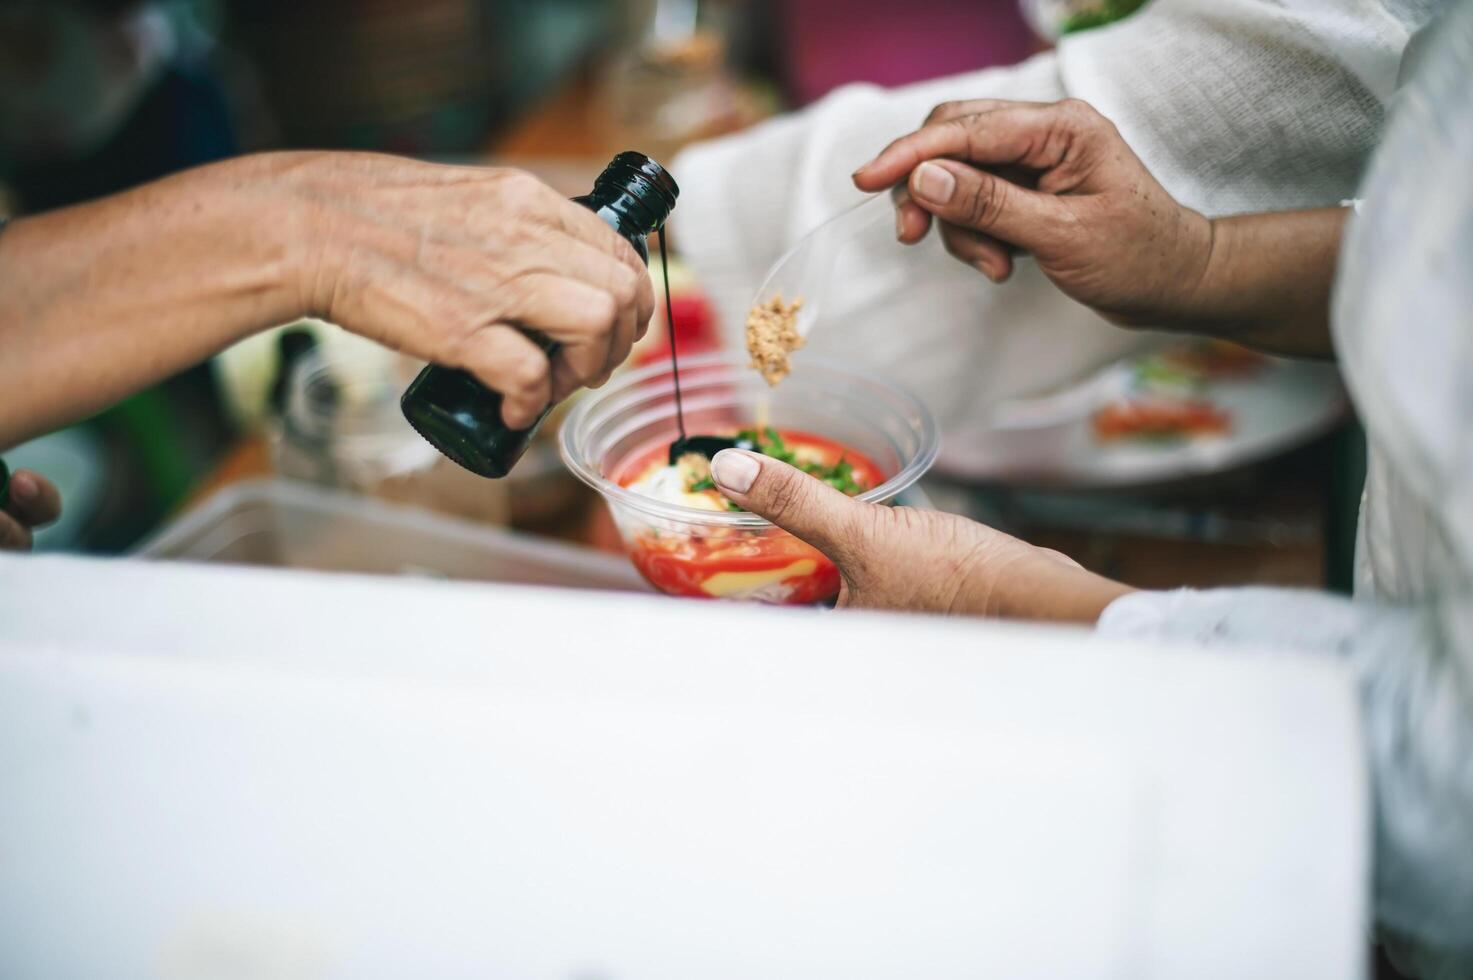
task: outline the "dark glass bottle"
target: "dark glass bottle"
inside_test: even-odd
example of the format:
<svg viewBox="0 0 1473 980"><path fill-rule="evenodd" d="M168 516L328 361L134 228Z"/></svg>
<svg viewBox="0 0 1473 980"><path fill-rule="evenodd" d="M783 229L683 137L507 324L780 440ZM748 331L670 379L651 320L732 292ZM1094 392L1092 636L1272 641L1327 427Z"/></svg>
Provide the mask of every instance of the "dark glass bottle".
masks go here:
<svg viewBox="0 0 1473 980"><path fill-rule="evenodd" d="M536 431L551 409L551 405L527 428L511 429L501 420L502 395L484 386L467 371L429 364L410 385L400 401L403 412L415 430L451 460L484 477L497 478L505 476L525 452ZM659 164L639 152L627 151L616 156L597 179L590 194L572 199L592 210L633 246L642 259L648 264L647 236L662 227L680 192L674 180ZM557 343L529 331L529 335L551 356L557 351Z"/></svg>

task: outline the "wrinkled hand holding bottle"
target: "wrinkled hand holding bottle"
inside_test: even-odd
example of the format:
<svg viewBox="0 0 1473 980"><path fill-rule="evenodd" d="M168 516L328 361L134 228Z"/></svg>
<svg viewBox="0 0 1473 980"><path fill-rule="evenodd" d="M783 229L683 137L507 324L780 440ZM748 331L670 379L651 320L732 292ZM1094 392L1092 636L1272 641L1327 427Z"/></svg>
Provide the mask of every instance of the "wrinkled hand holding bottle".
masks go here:
<svg viewBox="0 0 1473 980"><path fill-rule="evenodd" d="M302 172L303 191L316 199L324 232L318 235L318 263L324 274L312 285L307 305L331 321L435 363L466 370L501 394L505 422L514 429L532 422L546 405L563 399L578 387L603 384L646 330L655 302L646 266L628 243L596 216L529 175L515 170L434 166L387 156L333 155ZM519 328L532 329L560 344L551 358Z"/></svg>
<svg viewBox="0 0 1473 980"><path fill-rule="evenodd" d="M16 394L0 407L0 449L85 417L262 329L305 316L319 316L411 355L468 372L503 395L505 423L520 427L578 386L602 384L646 328L655 303L647 270L632 246L596 216L520 170L447 166L376 154L297 152L247 156L191 170L98 201L17 219L0 234L0 338L0 388ZM551 358L521 330L530 329L560 344Z"/></svg>

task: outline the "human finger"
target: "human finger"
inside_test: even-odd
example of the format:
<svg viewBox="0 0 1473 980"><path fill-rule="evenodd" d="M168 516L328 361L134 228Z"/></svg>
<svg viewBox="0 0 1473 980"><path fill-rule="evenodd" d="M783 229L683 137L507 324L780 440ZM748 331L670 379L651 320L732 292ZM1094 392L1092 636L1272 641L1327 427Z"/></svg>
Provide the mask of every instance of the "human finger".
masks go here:
<svg viewBox="0 0 1473 980"><path fill-rule="evenodd" d="M60 517L62 506L60 495L55 486L47 479L34 471L23 469L16 471L11 477L9 499L6 509L16 518L28 527L37 527L51 523Z"/></svg>
<svg viewBox="0 0 1473 980"><path fill-rule="evenodd" d="M556 243L549 260L538 265L535 271L570 276L609 293L616 300L619 331L613 350L618 351L606 367L608 372L622 363L634 341L644 336L653 315L655 300L649 271L640 263L632 265L596 251L583 242L565 239ZM626 335L629 344L622 343Z"/></svg>
<svg viewBox="0 0 1473 980"><path fill-rule="evenodd" d="M562 362L574 383L583 384L602 375L610 358L620 311L618 300L610 292L573 279L538 272L521 275L504 287L500 298L501 318L533 329L559 343L560 348L553 358Z"/></svg>
<svg viewBox="0 0 1473 980"><path fill-rule="evenodd" d="M6 511L0 511L0 550L21 551L28 551L32 546L32 534L28 528Z"/></svg>
<svg viewBox="0 0 1473 980"><path fill-rule="evenodd" d="M547 242L552 261L549 268L557 273L583 279L593 285L613 290L621 278L611 276L601 268L608 260L621 265L634 279L636 308L642 320L647 321L654 308L653 294L645 262L628 241L597 215L582 205L563 197L540 180L524 172L510 171L498 177L508 199L515 201L513 219L526 223L535 239ZM506 221L506 215L494 211L487 214L487 220ZM487 233L485 241L497 241L499 236ZM594 263L589 256L602 260Z"/></svg>
<svg viewBox="0 0 1473 980"><path fill-rule="evenodd" d="M1041 105L1041 103L1021 102L1010 102L1006 100L984 98L980 99L948 101L938 104L932 109L922 123L924 127L958 118L995 110L1012 105ZM883 190L886 184L872 172L877 160L905 136L891 142L889 147L875 158L862 165L853 175L854 182L860 190L869 191ZM903 183L892 182L893 187L903 187ZM897 207L901 204L897 197Z"/></svg>
<svg viewBox="0 0 1473 980"><path fill-rule="evenodd" d="M1092 137L1097 132L1090 117L1094 110L1068 99L1052 105L1018 104L972 115L954 117L925 126L890 143L876 158L857 170L854 179L859 189L881 189L903 179L926 160L949 158L982 165L1022 164L1039 170L1059 163L1074 140Z"/></svg>
<svg viewBox="0 0 1473 980"><path fill-rule="evenodd" d="M632 271L641 274L646 273L646 264L628 241L595 213L582 205L560 198L560 203L549 212L556 227L561 230L622 263ZM649 309L653 309L652 298Z"/></svg>
<svg viewBox="0 0 1473 980"><path fill-rule="evenodd" d="M539 345L519 329L506 323L492 323L475 331L472 337L462 343L456 361L458 366L472 373L484 384L502 395L502 418L509 428L520 429L532 424L551 399L552 390L550 358Z"/></svg>
<svg viewBox="0 0 1473 980"><path fill-rule="evenodd" d="M941 222L940 233L945 249L955 258L979 271L995 283L1001 283L1010 277L1013 265L1012 257L1006 245L986 233L946 222Z"/></svg>
<svg viewBox="0 0 1473 980"><path fill-rule="evenodd" d="M992 173L950 160L931 160L920 165L910 176L909 187L912 200L942 221L979 231L1007 243L1033 251L1042 240L1050 240L1057 227L1062 206L1056 197L1020 187Z"/></svg>
<svg viewBox="0 0 1473 980"><path fill-rule="evenodd" d="M876 506L855 500L821 481L785 463L764 455L730 448L715 454L711 469L713 480L724 495L750 512L757 514L813 545L841 566L858 557L854 552L859 542L872 541L873 535L864 533L864 525Z"/></svg>
<svg viewBox="0 0 1473 980"><path fill-rule="evenodd" d="M979 98L943 102L934 107L925 119L924 124L930 124L1015 106L1027 106L1042 107L1050 103L1024 100L1009 100L989 98Z"/></svg>
<svg viewBox="0 0 1473 980"><path fill-rule="evenodd" d="M895 208L896 232L897 240L905 244L914 244L922 240L929 231L932 221L931 214L912 201L906 187L902 182L891 189L891 197Z"/></svg>

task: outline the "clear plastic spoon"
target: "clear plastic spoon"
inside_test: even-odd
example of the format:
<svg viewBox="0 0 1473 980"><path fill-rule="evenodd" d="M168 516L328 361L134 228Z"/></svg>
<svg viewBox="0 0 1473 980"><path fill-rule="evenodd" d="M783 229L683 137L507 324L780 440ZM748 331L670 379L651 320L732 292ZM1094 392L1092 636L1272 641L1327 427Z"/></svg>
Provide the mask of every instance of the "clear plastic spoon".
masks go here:
<svg viewBox="0 0 1473 980"><path fill-rule="evenodd" d="M800 336L806 337L826 305L837 260L846 247L874 226L891 224L893 209L888 195L880 194L865 200L828 219L804 237L774 263L755 295L751 307L781 296L786 302L802 299L793 327ZM682 455L695 453L711 458L724 448L753 448L730 437L682 434L669 448L669 461L673 466Z"/></svg>
<svg viewBox="0 0 1473 980"><path fill-rule="evenodd" d="M751 306L755 307L780 295L787 302L802 299L794 327L799 336L806 337L821 315L829 297L835 265L844 248L875 226L893 226L893 205L888 194L877 194L830 218L806 235L773 264L754 296Z"/></svg>

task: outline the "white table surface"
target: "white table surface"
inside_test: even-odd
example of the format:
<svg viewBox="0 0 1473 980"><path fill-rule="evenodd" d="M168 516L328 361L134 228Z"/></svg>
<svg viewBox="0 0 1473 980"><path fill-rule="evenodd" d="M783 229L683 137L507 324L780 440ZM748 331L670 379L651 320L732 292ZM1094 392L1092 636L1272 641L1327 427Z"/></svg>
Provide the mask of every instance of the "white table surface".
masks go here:
<svg viewBox="0 0 1473 980"><path fill-rule="evenodd" d="M0 557L0 977L488 977L608 980L751 977L1348 978L1362 975L1368 868L1366 795L1352 688L1337 669L1300 660L1119 648L1074 631L905 617L766 609L638 596L141 562Z"/></svg>

